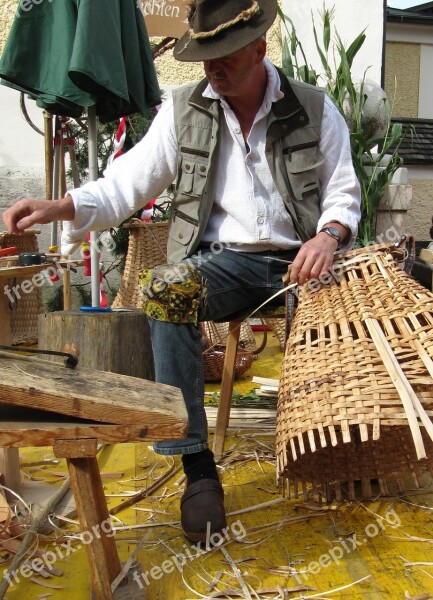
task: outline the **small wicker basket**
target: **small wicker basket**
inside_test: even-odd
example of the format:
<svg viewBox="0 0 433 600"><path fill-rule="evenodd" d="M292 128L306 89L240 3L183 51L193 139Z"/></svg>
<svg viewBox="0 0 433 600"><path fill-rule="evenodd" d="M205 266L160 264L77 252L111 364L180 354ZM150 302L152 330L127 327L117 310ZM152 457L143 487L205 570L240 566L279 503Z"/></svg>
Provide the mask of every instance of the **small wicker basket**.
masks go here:
<svg viewBox="0 0 433 600"><path fill-rule="evenodd" d="M305 491L306 483L312 483L326 498L341 497L343 485L351 498L357 493L365 497L372 496L372 480L379 485L378 493L386 493L391 479L402 490L404 478L411 474L412 485L422 472L430 471L433 452L433 294L400 269L396 261L396 248L389 245L378 245L343 253L333 265L338 278L312 290L307 284L300 289L299 305L292 324L282 368L277 416L277 467L279 477L296 487L300 481Z"/></svg>
<svg viewBox="0 0 433 600"><path fill-rule="evenodd" d="M29 344L37 342L38 334L38 314L43 312L42 294L40 287L35 287L30 293L21 293L19 298L11 305L11 322L12 344ZM38 230L27 230L19 235L11 234L7 232L0 232L0 248L16 247L19 253L31 253L38 252L38 244L37 235L41 232ZM20 285L28 277L12 278L8 284L11 287Z"/></svg>
<svg viewBox="0 0 433 600"><path fill-rule="evenodd" d="M226 349L225 338L228 336L225 333L225 327L219 327L225 323L216 323L212 321L206 321L201 323L201 327L203 334L202 340L203 354L204 376L205 382L221 382L222 378ZM234 378L239 377L249 370L254 360L254 355L253 350L238 346L236 354L235 369ZM248 328L244 327L244 335L248 337ZM249 327L248 323L244 323Z"/></svg>
<svg viewBox="0 0 433 600"><path fill-rule="evenodd" d="M138 219L133 219L125 226L129 231L128 251L126 258L124 271L121 282L120 288L112 304L112 308L142 308L143 301L140 289L138 285L138 276L140 271L147 268L151 268L167 262L168 221L152 223L143 222Z"/></svg>
<svg viewBox="0 0 433 600"><path fill-rule="evenodd" d="M209 350L203 352L204 376L205 382L221 382L222 378L225 357L226 349L226 345L215 345ZM251 351L239 348L236 353L235 372L235 379L241 376L249 370L254 360L254 356Z"/></svg>
<svg viewBox="0 0 433 600"><path fill-rule="evenodd" d="M229 330L229 322L204 321L202 324L202 329L211 344L224 345L226 344ZM240 328L239 347L249 351L257 355L263 348L257 345L253 330L247 320L243 320Z"/></svg>

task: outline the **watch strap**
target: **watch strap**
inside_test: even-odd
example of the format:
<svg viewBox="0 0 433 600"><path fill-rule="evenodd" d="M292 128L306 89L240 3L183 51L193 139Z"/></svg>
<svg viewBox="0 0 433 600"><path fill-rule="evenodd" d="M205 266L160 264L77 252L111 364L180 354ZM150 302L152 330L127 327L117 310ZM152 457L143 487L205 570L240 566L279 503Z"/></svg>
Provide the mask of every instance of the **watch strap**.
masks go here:
<svg viewBox="0 0 433 600"><path fill-rule="evenodd" d="M326 233L338 242L337 249L339 248L341 241L341 235L339 231L335 228L331 227L323 227L319 232L319 233L324 232Z"/></svg>

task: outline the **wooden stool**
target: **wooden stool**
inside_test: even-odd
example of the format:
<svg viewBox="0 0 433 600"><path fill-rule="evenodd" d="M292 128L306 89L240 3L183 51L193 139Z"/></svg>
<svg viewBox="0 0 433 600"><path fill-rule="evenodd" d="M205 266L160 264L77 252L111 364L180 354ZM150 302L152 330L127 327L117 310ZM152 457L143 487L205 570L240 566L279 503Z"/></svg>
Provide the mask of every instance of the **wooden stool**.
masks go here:
<svg viewBox="0 0 433 600"><path fill-rule="evenodd" d="M228 335L227 339L220 393L215 428L213 443L213 451L216 461L220 459L223 453L226 434L229 423L235 373L236 357L240 337L241 325L246 316L243 316L229 320ZM269 319L286 317L287 307L274 307L272 312L269 310L264 310L254 315L256 317Z"/></svg>
<svg viewBox="0 0 433 600"><path fill-rule="evenodd" d="M66 459L82 532L89 532L90 540L86 547L95 600L113 600L111 585L120 572L121 566L109 523L109 515L96 456L98 443L117 443L177 439L185 437L187 429L187 415L184 401L179 389L136 378L112 373L78 369L74 371L42 360L22 357L11 354L11 358L0 358L0 404L0 446L8 448L51 445L57 457ZM128 598L143 598L143 592L132 582Z"/></svg>
<svg viewBox="0 0 433 600"><path fill-rule="evenodd" d="M240 330L243 319L239 320L233 320L229 321L229 326L221 385L213 443L213 452L217 461L223 455L225 438L229 422L233 388L234 383L236 356L240 334Z"/></svg>

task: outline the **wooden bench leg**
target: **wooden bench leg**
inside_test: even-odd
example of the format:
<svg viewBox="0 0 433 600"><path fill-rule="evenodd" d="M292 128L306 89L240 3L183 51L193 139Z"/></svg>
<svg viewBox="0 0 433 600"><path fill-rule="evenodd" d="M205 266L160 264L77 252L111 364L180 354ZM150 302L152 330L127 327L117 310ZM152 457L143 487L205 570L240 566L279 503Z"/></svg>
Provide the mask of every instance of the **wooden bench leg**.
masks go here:
<svg viewBox="0 0 433 600"><path fill-rule="evenodd" d="M242 321L230 321L229 324L225 358L222 377L220 395L216 421L213 445L213 450L216 460L220 459L224 450L224 443L229 421L235 372L236 357Z"/></svg>
<svg viewBox="0 0 433 600"><path fill-rule="evenodd" d="M0 475L3 485L4 485L16 493L21 495L21 480L20 469L19 448L0 448Z"/></svg>
<svg viewBox="0 0 433 600"><path fill-rule="evenodd" d="M96 456L96 440L63 440L55 443L54 452L57 457L66 458L67 462L79 520L87 553L94 596L98 600L112 600L111 584L120 572L121 566L113 534L111 529L109 515Z"/></svg>

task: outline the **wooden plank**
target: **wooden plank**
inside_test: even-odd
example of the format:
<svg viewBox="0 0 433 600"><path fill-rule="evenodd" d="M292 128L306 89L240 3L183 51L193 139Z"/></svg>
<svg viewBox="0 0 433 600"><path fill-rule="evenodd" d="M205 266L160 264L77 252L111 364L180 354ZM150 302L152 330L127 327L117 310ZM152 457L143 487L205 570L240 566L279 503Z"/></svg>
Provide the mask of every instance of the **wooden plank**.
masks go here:
<svg viewBox="0 0 433 600"><path fill-rule="evenodd" d="M102 424L95 421L87 421L50 412L42 411L11 405L0 404L0 446L9 447L52 446L57 439L96 438L98 443L115 444L115 443L167 440L184 437L186 433L185 425L181 422L176 428L171 421L166 424L162 418L157 421L150 421L146 424L139 422L127 425L107 424Z"/></svg>
<svg viewBox="0 0 433 600"><path fill-rule="evenodd" d="M250 409L231 407L228 428L232 430L248 430L257 429L263 432L266 430L275 433L276 421L276 409ZM211 430L215 429L217 418L217 407L210 407L206 406L205 409L209 428Z"/></svg>
<svg viewBox="0 0 433 600"><path fill-rule="evenodd" d="M146 427L142 424L132 425L98 425L88 424L83 421L83 425L77 425L62 422L37 425L33 422L0 422L0 446L7 448L53 446L56 440L92 437L97 439L98 443L111 444L133 442L168 440L173 440L185 437L186 429L183 425L176 428L171 423L165 426L161 423L150 423Z"/></svg>
<svg viewBox="0 0 433 600"><path fill-rule="evenodd" d="M44 263L45 267L50 266L54 261L57 265L64 266L70 265L74 267L84 266L84 260L66 260L62 258L60 254L56 253L44 253L49 262ZM1 257L0 258L0 268L7 266L10 266L16 267L20 265L18 264L19 258L19 254ZM11 263L10 265L7 263Z"/></svg>
<svg viewBox="0 0 433 600"><path fill-rule="evenodd" d="M0 358L0 402L48 411L55 409L57 413L99 422L119 424L134 424L141 423L144 427L149 423L171 424L177 430L187 423L187 414L181 391L177 388L133 377L113 373L78 369L74 370L29 360Z"/></svg>
<svg viewBox="0 0 433 600"><path fill-rule="evenodd" d="M280 381L279 379L274 379L256 376L252 376L252 382L260 384L266 386L276 387L278 389Z"/></svg>
<svg viewBox="0 0 433 600"><path fill-rule="evenodd" d="M6 267L0 268L0 279L2 278L21 277L19 278L30 276L42 271L46 269L52 265L46 262L45 264L37 265L26 266Z"/></svg>
<svg viewBox="0 0 433 600"><path fill-rule="evenodd" d="M420 252L420 259L430 264L433 264L433 250L428 250L430 249L422 248Z"/></svg>

